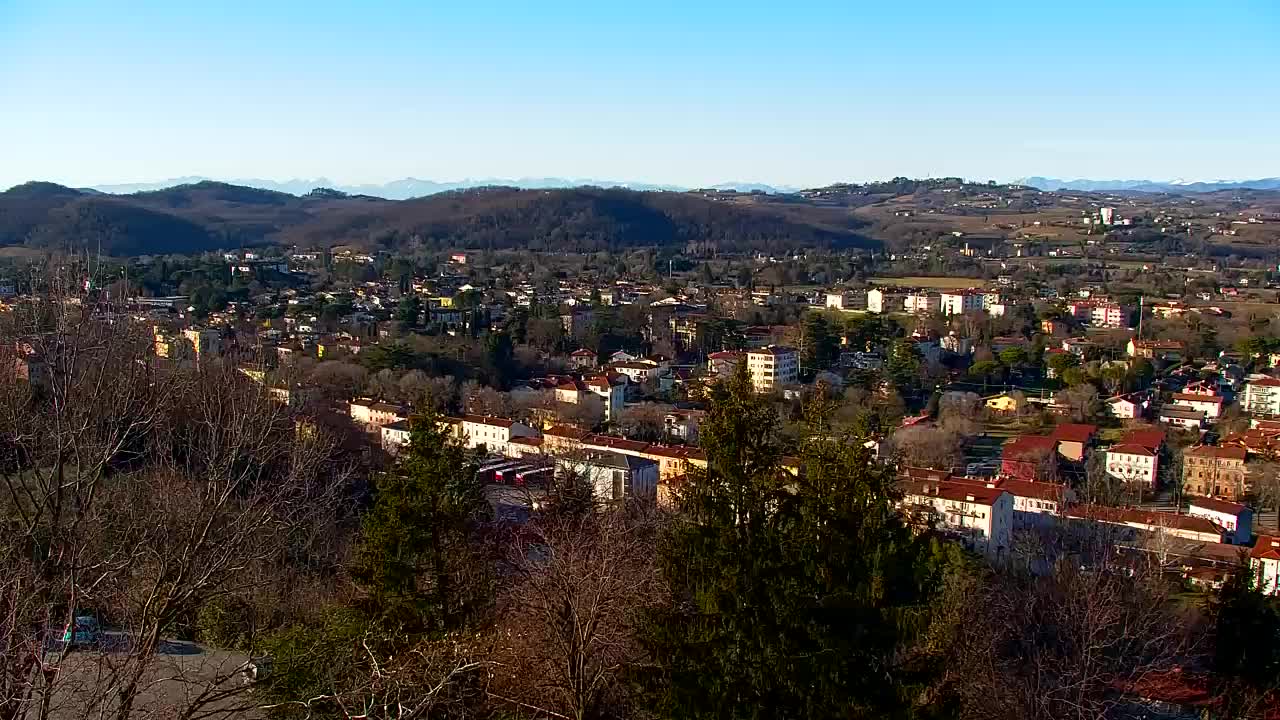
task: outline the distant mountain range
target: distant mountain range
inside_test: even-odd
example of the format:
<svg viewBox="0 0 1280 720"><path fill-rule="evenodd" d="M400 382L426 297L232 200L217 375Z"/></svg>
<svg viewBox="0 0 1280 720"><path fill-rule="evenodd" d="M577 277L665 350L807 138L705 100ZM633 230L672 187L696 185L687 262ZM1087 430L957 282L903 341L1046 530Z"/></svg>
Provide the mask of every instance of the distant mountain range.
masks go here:
<svg viewBox="0 0 1280 720"><path fill-rule="evenodd" d="M1087 192L1123 191L1146 192L1169 192L1174 193L1197 192L1212 192L1224 190L1246 189L1259 190L1280 190L1280 177L1235 181L1186 181L1182 180L1162 181L1140 180L1092 180L1088 179L1066 180L1036 176L1013 180L1014 183L1033 187L1043 190L1069 190Z"/></svg>
<svg viewBox="0 0 1280 720"><path fill-rule="evenodd" d="M364 195L393 200L403 200L456 190L500 186L527 189L555 189L588 186L607 188L623 188L640 191L684 191L692 188L681 186L627 181L547 177L510 179L500 178L482 178L440 182L409 177L382 184L339 184L328 178L321 177L312 179L292 179L284 181L257 179L235 179L224 181L229 184L281 192L302 197L317 188L328 188L352 195ZM88 190L111 194L128 194L161 190L174 187L218 180L200 176L188 176L150 183L111 184L91 186ZM794 191L795 189L748 182L731 182L714 185L714 189L736 189L744 192L759 191L771 194Z"/></svg>

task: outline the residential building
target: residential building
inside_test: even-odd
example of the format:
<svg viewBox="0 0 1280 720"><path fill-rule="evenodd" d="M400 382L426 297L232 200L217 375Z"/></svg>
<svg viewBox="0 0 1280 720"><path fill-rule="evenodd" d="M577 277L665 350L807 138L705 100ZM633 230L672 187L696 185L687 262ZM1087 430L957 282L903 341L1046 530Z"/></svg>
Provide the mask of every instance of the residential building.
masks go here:
<svg viewBox="0 0 1280 720"><path fill-rule="evenodd" d="M1081 322L1090 324L1096 327L1111 328L1125 327L1127 323L1127 312L1125 308L1117 303L1106 301L1083 300L1070 303L1067 308L1074 318Z"/></svg>
<svg viewBox="0 0 1280 720"><path fill-rule="evenodd" d="M1241 398L1241 405L1244 411L1253 415L1268 416L1280 416L1280 379L1265 376L1261 376L1249 380L1245 386L1244 392Z"/></svg>
<svg viewBox="0 0 1280 720"><path fill-rule="evenodd" d="M462 441L467 448L474 449L482 446L490 452L505 455L511 455L509 444L511 440L517 437L534 437L538 433L531 427L508 419L475 415L465 415L460 417L446 417L441 419L442 425L455 437Z"/></svg>
<svg viewBox="0 0 1280 720"><path fill-rule="evenodd" d="M375 401L368 399L357 399L349 403L349 414L352 420L362 425L368 432L377 432L381 426L407 420L410 412L404 407L389 403Z"/></svg>
<svg viewBox="0 0 1280 720"><path fill-rule="evenodd" d="M1246 490L1246 449L1239 447L1224 447L1200 445L1186 449L1183 454L1183 489L1186 494L1220 498L1233 501L1242 497Z"/></svg>
<svg viewBox="0 0 1280 720"><path fill-rule="evenodd" d="M939 344L942 349L954 354L961 355L967 355L973 352L973 348L972 341L966 337L960 337L955 331L951 331L948 335L940 339Z"/></svg>
<svg viewBox="0 0 1280 720"><path fill-rule="evenodd" d="M746 355L748 371L755 391L761 393L770 393L797 382L799 369L799 353L793 348L776 345L771 345L760 349L748 351Z"/></svg>
<svg viewBox="0 0 1280 720"><path fill-rule="evenodd" d="M825 298L825 308L841 311L858 311L867 309L866 295L864 294L846 290L842 291L827 292Z"/></svg>
<svg viewBox="0 0 1280 720"><path fill-rule="evenodd" d="M1107 474L1131 485L1136 485L1154 490L1158 483L1159 455L1157 451L1138 444L1117 444L1106 450L1105 467Z"/></svg>
<svg viewBox="0 0 1280 720"><path fill-rule="evenodd" d="M707 356L707 368L709 375L720 378L730 376L745 357L744 353L736 351L720 351L712 353Z"/></svg>
<svg viewBox="0 0 1280 720"><path fill-rule="evenodd" d="M1143 416L1150 403L1147 399L1136 394L1130 394L1109 398L1104 401L1110 414L1114 417L1122 419L1135 419Z"/></svg>
<svg viewBox="0 0 1280 720"><path fill-rule="evenodd" d="M1083 462L1097 432L1097 427L1089 424L1068 423L1060 425L1054 428L1049 437L1056 441L1058 453L1071 462Z"/></svg>
<svg viewBox="0 0 1280 720"><path fill-rule="evenodd" d="M632 500L656 503L659 474L658 464L651 460L616 452L600 451L585 451L556 458L555 471L557 475L573 475L584 479L592 488L595 499L600 502L615 503Z"/></svg>
<svg viewBox="0 0 1280 720"><path fill-rule="evenodd" d="M894 312L903 306L904 293L878 288L871 288L866 295L866 305L868 312L880 314Z"/></svg>
<svg viewBox="0 0 1280 720"><path fill-rule="evenodd" d="M598 356L594 351L584 348L577 350L570 354L570 363L571 367L577 370L587 370L594 369L598 364Z"/></svg>
<svg viewBox="0 0 1280 720"><path fill-rule="evenodd" d="M1167 404L1161 407L1158 416L1159 422L1184 428L1198 430L1204 427L1206 416L1203 411L1191 409L1171 404Z"/></svg>
<svg viewBox="0 0 1280 720"><path fill-rule="evenodd" d="M1028 481L1050 481L1057 479L1058 462L1059 454L1057 450L1058 443L1054 438L1046 436L1020 436L1005 443L1002 450L1001 467L1001 476Z"/></svg>
<svg viewBox="0 0 1280 720"><path fill-rule="evenodd" d="M586 378L582 383L586 392L601 398L604 406L604 418L605 422L615 421L625 406L626 382L620 377L611 376L607 374L600 375Z"/></svg>
<svg viewBox="0 0 1280 720"><path fill-rule="evenodd" d="M939 313L941 306L941 300L939 295L935 293L920 292L916 292L905 295L903 308L906 313L915 314L928 314Z"/></svg>
<svg viewBox="0 0 1280 720"><path fill-rule="evenodd" d="M1069 338L1062 341L1062 349L1067 352L1074 354L1083 359L1089 352L1097 347L1096 343L1086 338Z"/></svg>
<svg viewBox="0 0 1280 720"><path fill-rule="evenodd" d="M1253 539L1253 510L1246 505L1212 498L1190 498L1188 515L1207 518L1225 530L1224 541L1236 545L1247 545Z"/></svg>
<svg viewBox="0 0 1280 720"><path fill-rule="evenodd" d="M1191 410L1203 412L1207 421L1213 421L1221 416L1224 399L1220 396L1213 396L1196 393L1175 393L1172 397L1172 406L1187 408Z"/></svg>
<svg viewBox="0 0 1280 720"><path fill-rule="evenodd" d="M643 384L656 378L660 371L658 365L642 360L617 363L610 365L610 369L627 377L629 381L638 384Z"/></svg>
<svg viewBox="0 0 1280 720"><path fill-rule="evenodd" d="M942 479L906 479L898 482L903 494L900 504L910 521L919 527L927 527L958 536L965 545L993 560L1001 559L1009 551L1013 522L1013 495L990 484L983 485L955 481L946 476Z"/></svg>
<svg viewBox="0 0 1280 720"><path fill-rule="evenodd" d="M987 306L985 302L985 293L974 290L962 290L958 291L945 291L940 294L939 301L940 312L945 315L961 315L971 312L979 312L984 310Z"/></svg>
<svg viewBox="0 0 1280 720"><path fill-rule="evenodd" d="M1072 519L1134 529L1148 535L1162 535L1202 543L1220 543L1222 539L1222 529L1211 521L1204 518L1169 512L1090 505L1078 505L1068 510L1068 516Z"/></svg>
<svg viewBox="0 0 1280 720"><path fill-rule="evenodd" d="M381 426L381 446L388 452L395 453L403 446L408 444L410 439L410 432L408 420L402 420Z"/></svg>
<svg viewBox="0 0 1280 720"><path fill-rule="evenodd" d="M1250 553L1250 565L1254 572L1255 578L1261 591L1265 594L1272 595L1280 595L1280 536L1260 535Z"/></svg>
<svg viewBox="0 0 1280 720"><path fill-rule="evenodd" d="M1175 361L1181 359L1185 351L1185 345L1180 341L1140 340L1131 337L1126 349L1129 357L1141 357L1151 359L1161 359Z"/></svg>
<svg viewBox="0 0 1280 720"><path fill-rule="evenodd" d="M1004 415L1012 415L1022 411L1029 406L1029 402L1021 392L1014 393L1004 393L983 399L987 410Z"/></svg>

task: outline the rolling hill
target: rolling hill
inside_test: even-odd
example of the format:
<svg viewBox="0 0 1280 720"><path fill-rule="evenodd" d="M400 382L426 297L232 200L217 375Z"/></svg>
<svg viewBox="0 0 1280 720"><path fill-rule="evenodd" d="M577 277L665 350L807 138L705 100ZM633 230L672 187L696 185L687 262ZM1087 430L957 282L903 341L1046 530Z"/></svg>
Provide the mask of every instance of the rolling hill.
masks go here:
<svg viewBox="0 0 1280 720"><path fill-rule="evenodd" d="M0 246L64 249L99 248L110 255L177 254L236 247L275 244L310 246L349 245L393 250L409 246L542 250L586 252L636 246L691 246L728 252L783 252L814 247L869 248L879 245L859 232L864 223L846 210L777 202L731 202L693 194L585 187L566 189L481 188L439 193L416 199L397 201L326 190L299 195L215 182L200 182L160 190L121 195L81 191L48 183L28 183L0 193Z"/></svg>

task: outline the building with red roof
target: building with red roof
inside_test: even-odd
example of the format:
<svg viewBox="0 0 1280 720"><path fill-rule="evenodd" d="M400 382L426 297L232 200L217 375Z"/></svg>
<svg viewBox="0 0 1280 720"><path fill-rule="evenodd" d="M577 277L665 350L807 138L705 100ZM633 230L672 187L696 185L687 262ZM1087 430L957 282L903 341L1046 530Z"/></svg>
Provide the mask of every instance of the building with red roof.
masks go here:
<svg viewBox="0 0 1280 720"><path fill-rule="evenodd" d="M1048 436L1020 436L1009 441L1003 446L1001 464L1001 476L1030 481L1056 481L1058 466L1057 440Z"/></svg>
<svg viewBox="0 0 1280 720"><path fill-rule="evenodd" d="M1097 432L1097 426L1089 424L1073 423L1067 423L1056 426L1049 436L1056 441L1058 452L1065 458L1074 462L1082 462L1085 458Z"/></svg>
<svg viewBox="0 0 1280 720"><path fill-rule="evenodd" d="M1280 595L1280 536L1266 535L1259 535L1250 555L1250 564L1262 591L1267 594L1274 595Z"/></svg>

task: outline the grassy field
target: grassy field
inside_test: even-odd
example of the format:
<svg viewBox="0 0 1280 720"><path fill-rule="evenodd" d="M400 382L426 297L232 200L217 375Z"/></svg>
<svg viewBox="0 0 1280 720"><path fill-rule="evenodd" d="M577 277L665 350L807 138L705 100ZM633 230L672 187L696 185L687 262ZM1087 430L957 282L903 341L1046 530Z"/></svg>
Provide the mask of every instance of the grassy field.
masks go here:
<svg viewBox="0 0 1280 720"><path fill-rule="evenodd" d="M987 287L990 283L981 279L971 278L914 276L908 276L900 278L888 277L872 277L870 281L877 285L893 285L910 287L933 288L943 289L954 288Z"/></svg>

